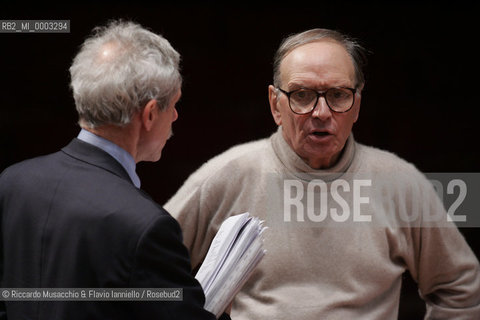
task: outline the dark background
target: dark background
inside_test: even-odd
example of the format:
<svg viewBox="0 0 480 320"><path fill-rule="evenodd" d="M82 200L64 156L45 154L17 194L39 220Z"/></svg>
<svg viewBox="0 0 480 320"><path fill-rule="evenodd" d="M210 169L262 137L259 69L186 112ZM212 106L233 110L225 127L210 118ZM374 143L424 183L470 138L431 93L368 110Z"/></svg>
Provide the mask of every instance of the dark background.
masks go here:
<svg viewBox="0 0 480 320"><path fill-rule="evenodd" d="M213 2L172 4L156 2L112 2L101 4L86 2L81 5L67 4L50 6L8 2L0 4L0 19L70 19L72 31L68 34L0 34L0 172L9 165L24 159L57 151L77 135L79 128L70 89L68 68L80 45L93 27L104 23L113 18L131 19L165 36L182 55L183 96L178 106L179 118L174 125L175 136L168 143L159 162L138 164L138 171L144 189L160 203L164 203L181 185L188 175L208 159L235 144L269 136L276 129L268 107L267 87L272 81L272 57L282 38L289 34L317 27L337 29L359 39L370 52L366 87L363 93L361 115L353 131L357 141L391 151L415 165L423 172L480 172L480 153L477 140L479 97L478 19L473 2L437 2L425 3L398 1L388 3L372 2L320 1L303 3L273 2L248 6L217 4ZM412 281L407 274L401 301L400 319L422 319L423 306ZM480 251L479 228L460 229L478 257Z"/></svg>

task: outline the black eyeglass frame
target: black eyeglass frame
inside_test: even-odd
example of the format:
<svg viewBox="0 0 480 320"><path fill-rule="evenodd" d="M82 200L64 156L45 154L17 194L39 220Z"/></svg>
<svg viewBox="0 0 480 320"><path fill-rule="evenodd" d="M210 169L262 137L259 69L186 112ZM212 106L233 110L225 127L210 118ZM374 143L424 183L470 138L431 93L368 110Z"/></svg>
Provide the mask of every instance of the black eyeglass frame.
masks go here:
<svg viewBox="0 0 480 320"><path fill-rule="evenodd" d="M330 110L336 113L345 113L351 110L353 106L355 103L355 97L357 89L356 88L342 87L333 87L326 90L322 92L313 90L314 89L306 88L302 87L288 92L278 87L275 88L277 89L287 96L288 100L289 106L292 112L299 115L305 115L311 113L316 107L318 103L320 97L324 98L326 103ZM293 110L290 100L290 95L295 92L301 90L310 90L316 92L317 97L315 103L313 107L310 111L303 113L299 113ZM345 89L349 90L353 93L353 97L351 106L347 109L343 111L337 111L335 110L329 105L328 100L326 97L326 93L332 89Z"/></svg>

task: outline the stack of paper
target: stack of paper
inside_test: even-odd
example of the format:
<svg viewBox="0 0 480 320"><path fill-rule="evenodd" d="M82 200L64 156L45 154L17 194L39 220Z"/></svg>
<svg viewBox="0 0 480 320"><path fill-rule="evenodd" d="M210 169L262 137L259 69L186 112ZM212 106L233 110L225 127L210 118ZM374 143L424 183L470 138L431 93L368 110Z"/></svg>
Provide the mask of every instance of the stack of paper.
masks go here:
<svg viewBox="0 0 480 320"><path fill-rule="evenodd" d="M214 238L203 263L196 275L196 279L200 282L205 293L206 300L204 308L219 317L247 280L257 264L258 264L267 251L263 249L263 242L262 233L266 229L258 218L251 217L248 212L231 217L225 220Z"/></svg>

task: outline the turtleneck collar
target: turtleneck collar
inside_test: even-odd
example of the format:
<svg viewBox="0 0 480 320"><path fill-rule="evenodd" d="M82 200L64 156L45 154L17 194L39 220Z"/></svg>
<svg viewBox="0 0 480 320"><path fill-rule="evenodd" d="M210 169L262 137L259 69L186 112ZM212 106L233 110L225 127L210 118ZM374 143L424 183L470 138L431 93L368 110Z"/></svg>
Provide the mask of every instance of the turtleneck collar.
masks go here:
<svg viewBox="0 0 480 320"><path fill-rule="evenodd" d="M343 151L335 165L329 168L323 169L312 169L303 159L299 157L285 140L282 133L282 127L279 125L277 132L271 136L270 140L274 151L279 160L286 168L289 173L302 180L320 179L324 181L331 181L336 179L343 175L349 168L354 158L355 150L355 142L352 134L351 133L345 144Z"/></svg>

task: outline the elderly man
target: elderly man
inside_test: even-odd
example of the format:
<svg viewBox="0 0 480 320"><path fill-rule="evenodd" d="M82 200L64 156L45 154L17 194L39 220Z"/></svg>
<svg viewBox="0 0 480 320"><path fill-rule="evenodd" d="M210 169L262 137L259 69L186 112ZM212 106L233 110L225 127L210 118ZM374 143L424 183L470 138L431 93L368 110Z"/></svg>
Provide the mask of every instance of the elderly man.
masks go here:
<svg viewBox="0 0 480 320"><path fill-rule="evenodd" d="M380 320L397 318L402 275L407 269L418 283L420 295L426 301L427 319L480 319L480 277L478 261L456 227L447 218L442 204L428 180L413 166L393 154L356 143L351 132L352 126L358 120L364 78L362 70L364 59L363 49L354 41L334 30L315 29L291 36L284 40L277 52L274 63L274 85L268 88L270 108L278 129L270 138L239 145L212 159L195 172L165 206L179 222L184 232L184 242L190 251L193 268L200 264L218 227L225 218L246 211L265 220L269 229L264 237L267 254L234 302L232 316L236 319L306 319L359 319Z"/></svg>
<svg viewBox="0 0 480 320"><path fill-rule="evenodd" d="M71 83L82 130L77 138L59 152L19 163L5 170L0 177L0 198L1 238L0 273L1 287L14 288L174 288L183 289L183 299L179 301L80 302L64 301L43 302L13 301L0 302L0 319L7 319L209 319L214 320L215 316L203 309L204 295L198 282L192 277L188 253L182 242L181 232L177 222L159 205L139 189L140 181L135 171L136 163L143 161L157 161L167 140L171 134L171 125L178 117L175 105L181 94L181 76L179 72L179 55L164 38L130 22L114 22L106 27L96 29L96 33L86 40L70 67Z"/></svg>

